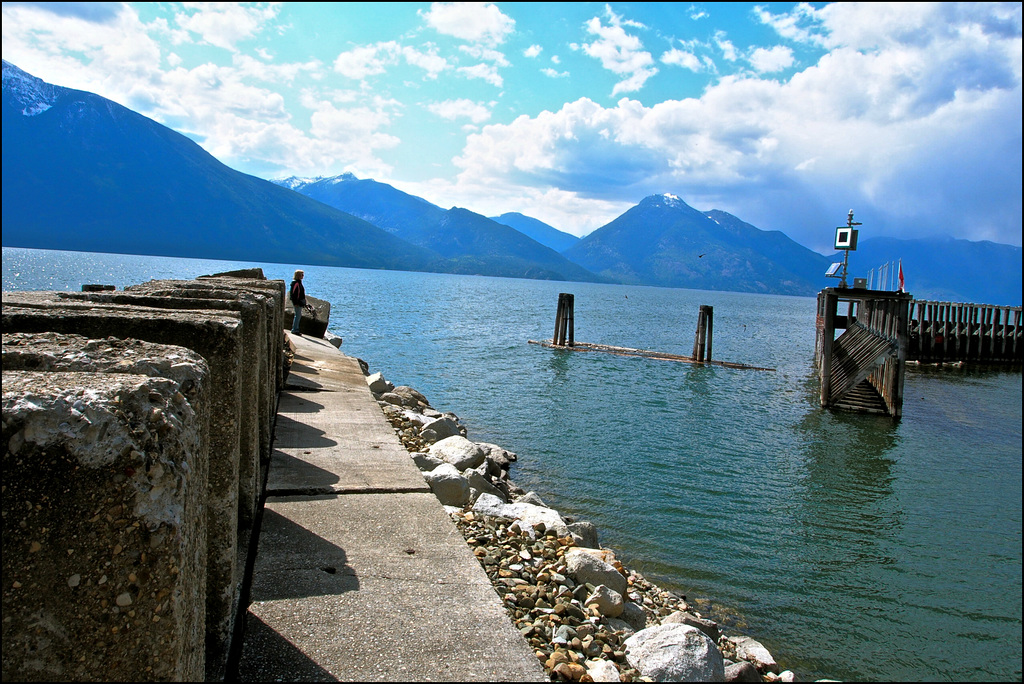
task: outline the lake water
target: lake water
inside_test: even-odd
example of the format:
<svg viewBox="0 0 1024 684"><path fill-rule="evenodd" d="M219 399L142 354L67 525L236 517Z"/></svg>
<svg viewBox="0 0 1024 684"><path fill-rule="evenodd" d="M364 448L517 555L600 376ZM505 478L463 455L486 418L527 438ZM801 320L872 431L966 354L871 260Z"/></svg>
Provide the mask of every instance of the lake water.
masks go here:
<svg viewBox="0 0 1024 684"><path fill-rule="evenodd" d="M780 663L804 678L875 680L1021 680L1021 474L1022 390L1020 370L912 369L908 372L903 420L821 411L813 366L815 299L809 298L270 264L257 264L3 248L3 290L79 290L83 283L129 285L156 278L185 278L256 264L270 277L290 281L294 268L305 268L307 294L332 302L331 331L344 337L343 352L363 359L393 382L420 389L436 408L457 413L474 441L493 442L519 453L512 479L564 513L591 520L625 563L666 587L680 590L736 633L748 633L764 643ZM551 338L559 291L575 294L575 339L581 341L690 354L700 304L714 306L714 357L776 370L739 370L591 353L556 351L527 343Z"/></svg>

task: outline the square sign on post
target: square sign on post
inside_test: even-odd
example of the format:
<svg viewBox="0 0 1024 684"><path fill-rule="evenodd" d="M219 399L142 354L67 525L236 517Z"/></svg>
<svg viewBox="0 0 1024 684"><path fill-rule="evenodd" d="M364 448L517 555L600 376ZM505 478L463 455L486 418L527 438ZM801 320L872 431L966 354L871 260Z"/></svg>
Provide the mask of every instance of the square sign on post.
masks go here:
<svg viewBox="0 0 1024 684"><path fill-rule="evenodd" d="M835 239L835 250L857 250L858 230L848 227L838 227Z"/></svg>

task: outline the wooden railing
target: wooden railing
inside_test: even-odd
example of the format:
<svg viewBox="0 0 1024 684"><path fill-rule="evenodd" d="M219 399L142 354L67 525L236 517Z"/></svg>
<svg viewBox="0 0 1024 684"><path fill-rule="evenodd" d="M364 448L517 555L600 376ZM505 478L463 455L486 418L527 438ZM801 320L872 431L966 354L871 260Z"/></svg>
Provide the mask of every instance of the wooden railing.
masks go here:
<svg viewBox="0 0 1024 684"><path fill-rule="evenodd" d="M1022 329L1022 308L974 304L916 300L911 303L908 346L908 360L924 362L945 362L972 361L1006 363L1021 363L1024 347L1021 343Z"/></svg>

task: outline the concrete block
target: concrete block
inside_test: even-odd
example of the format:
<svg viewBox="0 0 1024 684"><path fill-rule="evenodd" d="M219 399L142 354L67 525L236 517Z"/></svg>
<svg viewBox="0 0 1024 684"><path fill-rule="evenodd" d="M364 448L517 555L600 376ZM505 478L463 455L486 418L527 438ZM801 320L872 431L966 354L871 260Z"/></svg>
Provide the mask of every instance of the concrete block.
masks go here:
<svg viewBox="0 0 1024 684"><path fill-rule="evenodd" d="M107 295L89 300L171 308L210 309L236 311L242 315L243 327L242 396L247 399L243 404L240 448L241 456L239 468L239 525L244 531L252 528L270 454L273 417L272 406L275 395L270 369L272 351L267 325L272 301L267 295L254 295L246 291L223 287L219 288L195 281L186 281L182 285L171 288L160 288L155 283L128 287L123 295Z"/></svg>
<svg viewBox="0 0 1024 684"><path fill-rule="evenodd" d="M218 285L236 287L256 293L268 294L274 298L274 318L271 330L280 331L284 329L285 311L285 305L287 301L287 284L282 280L272 280L254 279L233 276L229 273L198 277L197 282L212 281ZM284 369L284 335L273 336L275 343L275 350L274 355L277 362L276 377L276 385L279 390L283 387Z"/></svg>
<svg viewBox="0 0 1024 684"><path fill-rule="evenodd" d="M63 299L53 292L4 292L1 329L6 332L61 332L99 339L110 337L129 338L189 348L205 358L211 369L210 436L210 459L208 488L207 631L206 658L209 679L222 676L240 598L241 572L238 561L239 549L238 501L239 433L242 399L240 382L243 341L241 316L238 312L158 309L138 306L118 305Z"/></svg>
<svg viewBox="0 0 1024 684"><path fill-rule="evenodd" d="M199 447L201 427L175 380L129 374L3 371L2 612L3 680L199 681L205 678L204 649L206 545L206 454Z"/></svg>
<svg viewBox="0 0 1024 684"><path fill-rule="evenodd" d="M194 411L200 428L200 448L203 453L209 453L209 433L211 390L210 369L205 358L185 347L158 344L136 340L124 340L113 337L101 340L53 332L35 333L6 333L2 333L2 371L78 372L136 374L173 380Z"/></svg>

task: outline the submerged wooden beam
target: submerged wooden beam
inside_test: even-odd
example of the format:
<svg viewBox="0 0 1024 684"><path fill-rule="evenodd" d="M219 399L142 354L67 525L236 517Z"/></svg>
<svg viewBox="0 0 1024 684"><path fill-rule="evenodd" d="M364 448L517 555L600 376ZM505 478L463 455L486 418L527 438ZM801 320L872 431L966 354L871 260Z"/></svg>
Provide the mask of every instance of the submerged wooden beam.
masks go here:
<svg viewBox="0 0 1024 684"><path fill-rule="evenodd" d="M548 348L570 351L593 352L601 352L624 356L633 356L658 360L663 360L706 365L714 365L729 368L768 371L774 371L774 368L766 368L725 361L714 360L698 360L693 357L649 350L580 342L575 342L572 346L554 344L550 341L543 341L527 340L531 344L535 344Z"/></svg>

